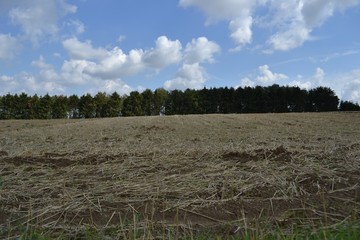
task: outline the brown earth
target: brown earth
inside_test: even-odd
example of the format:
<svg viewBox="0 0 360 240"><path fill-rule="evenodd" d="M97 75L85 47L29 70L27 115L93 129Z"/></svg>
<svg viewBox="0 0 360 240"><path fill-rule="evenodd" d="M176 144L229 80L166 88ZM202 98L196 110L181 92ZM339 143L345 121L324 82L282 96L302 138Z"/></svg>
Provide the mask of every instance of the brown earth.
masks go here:
<svg viewBox="0 0 360 240"><path fill-rule="evenodd" d="M229 115L208 115L124 118L86 120L18 121L0 121L0 234L1 238L22 234L19 226L29 226L46 231L55 236L60 235L75 236L88 225L100 232L110 229L121 229L126 232L135 225L142 230L150 228L176 226L195 231L202 229L228 235L237 233L240 227L266 224L289 227L293 225L332 224L360 217L360 113L333 113L315 114L302 113L298 114Z"/></svg>

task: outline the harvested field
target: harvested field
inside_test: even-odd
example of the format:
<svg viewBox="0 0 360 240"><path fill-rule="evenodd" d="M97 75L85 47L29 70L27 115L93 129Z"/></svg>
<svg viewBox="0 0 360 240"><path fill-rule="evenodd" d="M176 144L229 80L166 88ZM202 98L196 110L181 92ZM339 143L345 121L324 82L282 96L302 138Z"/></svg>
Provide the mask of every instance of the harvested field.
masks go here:
<svg viewBox="0 0 360 240"><path fill-rule="evenodd" d="M240 234L245 230L266 226L269 230L280 226L285 233L295 226L328 226L360 218L360 113L299 113L295 114L212 115L121 118L88 120L16 121L0 121L0 238L16 238L30 229L52 237L83 238L90 229L104 238L130 238L138 235L146 239L161 239L173 234L180 236L189 236L204 231L225 237Z"/></svg>

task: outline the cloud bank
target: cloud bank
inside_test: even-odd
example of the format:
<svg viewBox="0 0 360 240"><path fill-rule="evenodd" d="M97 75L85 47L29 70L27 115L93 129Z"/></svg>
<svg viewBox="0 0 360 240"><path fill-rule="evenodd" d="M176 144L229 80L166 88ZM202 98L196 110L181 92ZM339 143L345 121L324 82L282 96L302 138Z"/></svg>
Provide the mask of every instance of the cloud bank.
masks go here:
<svg viewBox="0 0 360 240"><path fill-rule="evenodd" d="M19 87L19 82L26 83L22 86L30 93L41 93L62 94L66 93L66 88L82 88L88 86L92 88L85 90L94 93L98 91L104 91L110 93L116 91L121 94L128 94L134 89L125 83L123 79L129 77L149 72L157 73L170 66L174 66L181 65L173 79L165 81L164 86L167 89L174 89L199 88L203 87L207 79L207 74L202 64L215 62L214 55L221 51L220 46L204 37L197 38L186 44L185 49L179 40L172 40L165 36L160 36L155 40L154 47L147 49L131 49L127 54L118 46L109 49L102 47L95 47L90 40L82 41L75 37L62 40L62 45L69 57L69 59L64 60L59 70L52 65L42 56L32 62L31 66L37 69L37 74L26 73L18 74L15 76L1 76L1 83L4 91L16 92L23 89ZM9 57L7 53L0 52L0 56Z"/></svg>
<svg viewBox="0 0 360 240"><path fill-rule="evenodd" d="M229 36L234 42L238 51L252 42L254 24L258 27L268 27L272 29L274 33L267 40L268 49L266 49L267 54L276 51L285 51L299 47L313 38L311 34L314 29L320 26L337 11L344 11L349 8L359 4L360 0L289 0L285 1L273 0L225 0L221 1L215 0L180 0L179 5L183 7L196 7L202 10L207 17L207 25L221 21L227 21L229 24ZM267 10L264 17L263 9L259 15L257 11L265 6Z"/></svg>

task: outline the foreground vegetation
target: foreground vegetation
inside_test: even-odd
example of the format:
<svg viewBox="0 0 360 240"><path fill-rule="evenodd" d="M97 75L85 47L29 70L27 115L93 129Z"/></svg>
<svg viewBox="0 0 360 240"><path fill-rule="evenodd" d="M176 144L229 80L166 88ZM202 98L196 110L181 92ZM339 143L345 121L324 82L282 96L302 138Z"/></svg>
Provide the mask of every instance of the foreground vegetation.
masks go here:
<svg viewBox="0 0 360 240"><path fill-rule="evenodd" d="M186 114L243 113L264 113L309 112L345 111L360 111L360 106L356 103L345 101L340 101L332 89L321 87L307 91L296 87L273 85L269 87L241 88L218 88L195 90L188 89L184 92L176 90L169 92L163 89L158 89L154 91L146 90L141 93L134 91L128 96L120 96L116 92L110 95L100 92L94 96L87 94L80 97L76 95L69 96L29 96L24 93L20 94L0 96L0 119L36 119L85 118L97 118L127 116L144 116Z"/></svg>
<svg viewBox="0 0 360 240"><path fill-rule="evenodd" d="M360 214L360 148L359 135L360 113L309 113L226 115L203 115L66 120L30 120L0 121L0 239L215 239L358 239Z"/></svg>

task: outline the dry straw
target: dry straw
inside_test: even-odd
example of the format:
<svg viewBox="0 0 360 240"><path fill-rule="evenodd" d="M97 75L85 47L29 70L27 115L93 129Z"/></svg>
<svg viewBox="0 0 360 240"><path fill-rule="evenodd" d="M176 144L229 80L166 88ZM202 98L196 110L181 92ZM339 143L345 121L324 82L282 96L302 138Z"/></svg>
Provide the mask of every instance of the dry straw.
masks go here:
<svg viewBox="0 0 360 240"><path fill-rule="evenodd" d="M0 222L3 236L21 236L20 226L41 231L53 236L76 236L91 228L100 233L112 229L124 238L138 234L155 238L160 229L161 234L165 235L175 226L191 235L200 229L235 234L240 233L243 228L253 228L256 224L269 223L289 229L294 225L325 224L330 227L350 218L360 218L360 188L358 182L360 171L359 114L328 114L222 115L126 118L68 121L13 121L2 122L0 141Z"/></svg>

